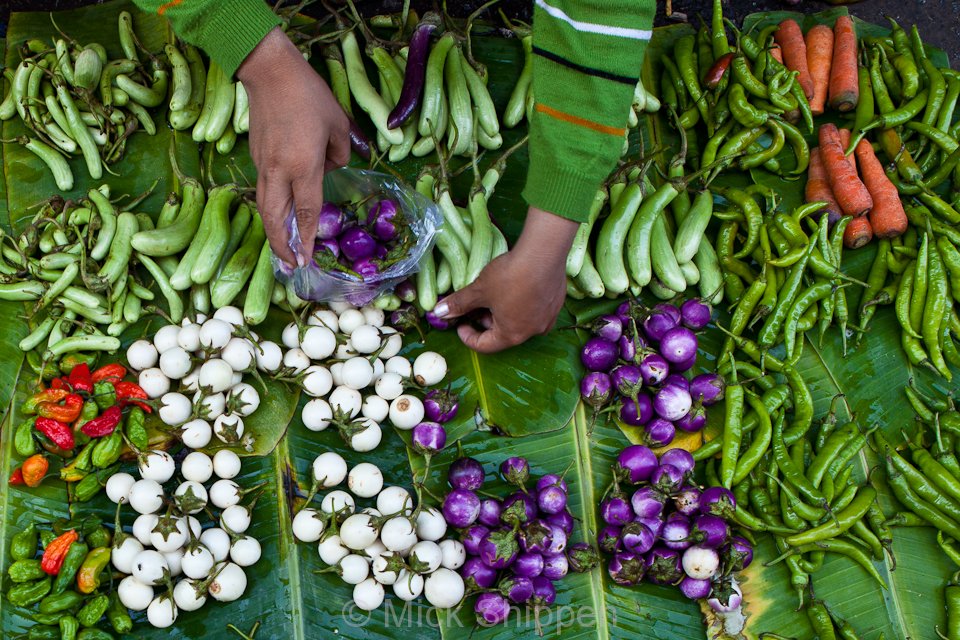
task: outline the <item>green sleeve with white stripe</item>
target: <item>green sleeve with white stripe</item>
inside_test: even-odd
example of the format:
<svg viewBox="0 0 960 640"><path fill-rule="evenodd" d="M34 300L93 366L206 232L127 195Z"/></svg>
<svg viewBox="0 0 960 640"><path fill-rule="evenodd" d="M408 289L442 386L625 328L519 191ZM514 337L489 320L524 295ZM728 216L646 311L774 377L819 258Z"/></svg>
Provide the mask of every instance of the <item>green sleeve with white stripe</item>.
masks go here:
<svg viewBox="0 0 960 640"><path fill-rule="evenodd" d="M622 150L628 113L651 32L655 9L655 0L535 0L533 31L533 93L535 105L530 126L529 156L530 164L523 196L530 205L572 220L585 221L595 194L616 164Z"/></svg>

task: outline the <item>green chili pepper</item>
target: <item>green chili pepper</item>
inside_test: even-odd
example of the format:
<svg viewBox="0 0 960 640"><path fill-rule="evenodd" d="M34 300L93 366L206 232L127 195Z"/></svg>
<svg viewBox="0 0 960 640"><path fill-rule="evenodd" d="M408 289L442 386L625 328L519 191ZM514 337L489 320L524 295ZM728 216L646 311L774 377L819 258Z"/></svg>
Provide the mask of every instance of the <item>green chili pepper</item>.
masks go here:
<svg viewBox="0 0 960 640"><path fill-rule="evenodd" d="M920 338L919 331L922 327L924 310L928 285L929 263L929 234L924 234L919 251L914 270L913 291L911 298L909 311L910 325L913 330L910 335Z"/></svg>
<svg viewBox="0 0 960 640"><path fill-rule="evenodd" d="M737 377L734 368L733 382L727 384L725 392L725 415L720 473L719 478L722 485L728 489L732 488L741 443L744 399L744 389L737 381Z"/></svg>
<svg viewBox="0 0 960 640"><path fill-rule="evenodd" d="M149 435L145 425L145 414L141 408L133 406L127 418L125 425L125 433L127 438L136 450L143 451L149 449Z"/></svg>
<svg viewBox="0 0 960 640"><path fill-rule="evenodd" d="M8 576L12 582L17 583L30 582L41 579L47 575L42 569L40 565L40 560L36 559L21 559L13 562L7 569Z"/></svg>
<svg viewBox="0 0 960 640"><path fill-rule="evenodd" d="M80 606L84 600L83 596L75 591L69 590L56 595L51 595L46 597L40 602L39 609L41 613L48 614L52 614L74 609Z"/></svg>
<svg viewBox="0 0 960 640"><path fill-rule="evenodd" d="M76 616L81 625L85 627L93 627L106 612L109 606L109 597L103 594L99 594L88 600L81 609L77 612Z"/></svg>
<svg viewBox="0 0 960 640"><path fill-rule="evenodd" d="M75 640L80 627L79 621L74 616L64 616L59 620L60 640Z"/></svg>
<svg viewBox="0 0 960 640"><path fill-rule="evenodd" d="M106 614L109 621L114 631L119 634L125 634L131 632L133 625L132 620L126 607L120 601L116 593L110 595L110 604Z"/></svg>
<svg viewBox="0 0 960 640"><path fill-rule="evenodd" d="M781 330L782 325L788 314L790 306L793 302L799 289L804 271L815 246L814 242L810 243L805 251L804 256L792 267L789 275L779 293L777 305L765 322L758 335L760 345L768 348L773 345ZM820 224L826 224L826 216Z"/></svg>
<svg viewBox="0 0 960 640"><path fill-rule="evenodd" d="M20 607L28 607L38 602L48 594L52 585L52 578L48 576L45 578L31 582L16 584L7 591L7 599L12 605Z"/></svg>
<svg viewBox="0 0 960 640"><path fill-rule="evenodd" d="M774 423L772 438L774 457L780 470L786 479L790 482L808 499L814 502L821 502L824 498L821 492L803 474L790 457L784 442L782 424Z"/></svg>
<svg viewBox="0 0 960 640"><path fill-rule="evenodd" d="M946 273L935 243L929 250L928 290L922 311L921 334L933 367L948 381L952 379L952 374L944 358L941 346L941 333L940 328L947 311L952 305Z"/></svg>
<svg viewBox="0 0 960 640"><path fill-rule="evenodd" d="M944 590L944 596L947 612L947 634L945 637L951 640L957 640L960 636L960 586L953 584L949 584Z"/></svg>
<svg viewBox="0 0 960 640"><path fill-rule="evenodd" d="M61 640L61 634L59 626L36 625L27 630L26 640Z"/></svg>
<svg viewBox="0 0 960 640"><path fill-rule="evenodd" d="M59 572L54 581L51 594L56 595L61 593L73 584L75 576L88 552L88 546L79 540L70 545L62 564Z"/></svg>

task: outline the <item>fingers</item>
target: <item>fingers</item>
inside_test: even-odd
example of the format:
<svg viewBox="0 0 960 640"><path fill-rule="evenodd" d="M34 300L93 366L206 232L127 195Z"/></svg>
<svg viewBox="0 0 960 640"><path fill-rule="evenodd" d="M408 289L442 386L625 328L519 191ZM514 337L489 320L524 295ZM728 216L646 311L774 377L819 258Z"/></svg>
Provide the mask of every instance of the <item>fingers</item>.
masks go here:
<svg viewBox="0 0 960 640"><path fill-rule="evenodd" d="M480 283L474 283L445 297L445 298L438 302L432 312L440 318L447 319L458 318L476 309L484 307L485 297Z"/></svg>
<svg viewBox="0 0 960 640"><path fill-rule="evenodd" d="M293 181L292 192L297 224L301 242L301 256L302 264L307 264L312 256L316 237L319 213L323 204L323 174L320 170L306 173Z"/></svg>
<svg viewBox="0 0 960 640"><path fill-rule="evenodd" d="M496 326L490 329L481 331L470 325L465 323L460 325L457 330L460 338L467 347L479 353L489 354L501 351L521 343L524 340L517 340L511 337L503 335Z"/></svg>
<svg viewBox="0 0 960 640"><path fill-rule="evenodd" d="M257 187L257 199L258 207L261 213L265 231L273 253L289 266L293 267L297 265L297 258L288 246L289 240L289 234L285 224L288 213L292 205L292 193L288 182L277 177L269 177L266 173L262 173L258 176Z"/></svg>
<svg viewBox="0 0 960 640"><path fill-rule="evenodd" d="M347 129L334 127L331 131L328 143L324 168L327 171L347 165L350 159L351 150L350 141Z"/></svg>

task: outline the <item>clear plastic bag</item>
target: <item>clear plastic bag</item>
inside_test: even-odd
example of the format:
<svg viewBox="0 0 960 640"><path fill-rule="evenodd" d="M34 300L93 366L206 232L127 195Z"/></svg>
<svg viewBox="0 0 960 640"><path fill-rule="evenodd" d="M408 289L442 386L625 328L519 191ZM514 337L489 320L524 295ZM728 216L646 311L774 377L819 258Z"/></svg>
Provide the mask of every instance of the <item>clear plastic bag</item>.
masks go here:
<svg viewBox="0 0 960 640"><path fill-rule="evenodd" d="M398 284L418 271L421 258L433 247L436 235L442 223L441 213L434 203L392 176L378 172L348 168L341 168L326 174L324 178L324 199L329 202L358 202L374 196L388 197L394 200L416 239L405 258L392 264L380 273L363 281L349 274L324 270L313 260L305 266L292 269L273 255L273 268L277 279L286 284L292 282L293 289L301 299L316 301L345 301L357 306L365 305L381 294L390 291ZM297 254L301 243L293 211L286 221L290 236L289 247Z"/></svg>

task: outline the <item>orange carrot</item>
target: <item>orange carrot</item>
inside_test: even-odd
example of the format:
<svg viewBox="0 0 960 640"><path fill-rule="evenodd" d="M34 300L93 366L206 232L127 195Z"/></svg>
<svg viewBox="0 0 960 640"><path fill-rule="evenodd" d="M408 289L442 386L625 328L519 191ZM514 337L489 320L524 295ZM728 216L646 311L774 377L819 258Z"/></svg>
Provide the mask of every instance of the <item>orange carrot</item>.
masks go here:
<svg viewBox="0 0 960 640"><path fill-rule="evenodd" d="M781 64L783 64L783 58L782 51L779 45L775 44L770 46L769 51L771 57Z"/></svg>
<svg viewBox="0 0 960 640"><path fill-rule="evenodd" d="M816 25L807 32L805 42L808 67L813 83L813 96L809 101L813 115L819 115L824 112L827 96L830 77L834 45L834 31L825 25Z"/></svg>
<svg viewBox="0 0 960 640"><path fill-rule="evenodd" d="M798 81L809 101L814 96L814 84L808 66L806 48L802 32L797 22L790 18L781 22L778 29L774 34L775 41L781 47L784 61L787 69L799 71Z"/></svg>
<svg viewBox="0 0 960 640"><path fill-rule="evenodd" d="M822 125L819 130L819 144L821 157L834 195L844 215L861 216L872 208L873 202L869 192L858 176L854 164L845 157L840 132L834 123L827 123Z"/></svg>
<svg viewBox="0 0 960 640"><path fill-rule="evenodd" d="M814 147L811 151L807 173L807 181L805 189L805 201L809 203L819 201L828 202L822 211L827 214L831 224L835 222L841 217L842 213L830 186L818 147Z"/></svg>
<svg viewBox="0 0 960 640"><path fill-rule="evenodd" d="M873 231L869 220L869 216L864 215L852 218L844 231L844 235L843 242L846 247L852 249L856 249L866 245L873 239Z"/></svg>
<svg viewBox="0 0 960 640"><path fill-rule="evenodd" d="M833 63L830 75L829 86L829 103L832 108L842 112L852 111L856 106L859 98L859 90L857 68L857 41L853 22L849 16L839 16L836 21L834 27Z"/></svg>
<svg viewBox="0 0 960 640"><path fill-rule="evenodd" d="M851 131L848 129L842 128L837 131L839 131L840 141L845 151L849 147L851 138ZM853 162L852 158L847 157L848 161ZM853 169L856 169L855 165Z"/></svg>
<svg viewBox="0 0 960 640"><path fill-rule="evenodd" d="M862 179L871 195L874 204L869 213L869 218L874 234L878 237L883 238L899 236L907 230L908 222L897 189L887 176L871 145L865 138L858 143L855 152Z"/></svg>

